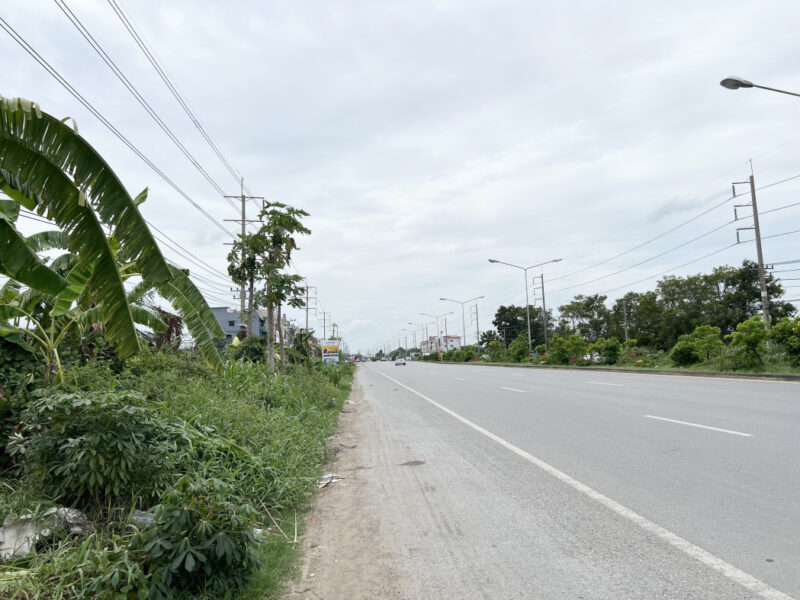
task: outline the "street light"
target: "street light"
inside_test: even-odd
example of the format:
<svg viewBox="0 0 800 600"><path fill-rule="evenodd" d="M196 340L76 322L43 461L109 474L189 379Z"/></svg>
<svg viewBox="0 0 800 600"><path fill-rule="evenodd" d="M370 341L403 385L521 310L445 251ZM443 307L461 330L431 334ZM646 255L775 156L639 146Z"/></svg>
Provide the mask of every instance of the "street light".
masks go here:
<svg viewBox="0 0 800 600"><path fill-rule="evenodd" d="M462 312L462 348L466 343L465 324L465 320L464 305L467 303L475 300L484 298L486 296L480 296L464 301L460 301L442 297L440 297L440 301L448 301L457 303L461 304ZM476 345L480 341L476 340Z"/></svg>
<svg viewBox="0 0 800 600"><path fill-rule="evenodd" d="M420 313L420 315L430 317L436 319L436 328L437 350L437 355L440 351L440 341L439 318L450 315L454 313L452 311L438 315L435 315L423 313Z"/></svg>
<svg viewBox="0 0 800 600"><path fill-rule="evenodd" d="M526 299L527 326L529 353L529 357L532 353L531 331L530 322L530 308L528 286L527 271L536 267L537 267L552 263L560 262L563 259L559 258L541 263L528 267L523 267L494 259L488 259L490 263L502 264L523 270L524 274Z"/></svg>
<svg viewBox="0 0 800 600"><path fill-rule="evenodd" d="M733 90L744 88L758 88L794 96L800 97L800 94L784 90L758 85L737 76L730 76L720 81L720 85L728 89Z"/></svg>

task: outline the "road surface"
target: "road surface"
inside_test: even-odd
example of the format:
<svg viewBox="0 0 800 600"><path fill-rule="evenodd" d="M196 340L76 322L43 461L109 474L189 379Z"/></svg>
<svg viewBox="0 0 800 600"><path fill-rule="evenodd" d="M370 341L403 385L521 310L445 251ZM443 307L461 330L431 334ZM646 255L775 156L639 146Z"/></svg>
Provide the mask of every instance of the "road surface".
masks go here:
<svg viewBox="0 0 800 600"><path fill-rule="evenodd" d="M673 598L677 599L800 598L800 386L793 383L552 370L483 367L413 362L404 367L385 362L358 366L357 382L363 395L358 454L358 505L370 525L362 532L365 549L392 569L393 584L384 597L460 599L495 598ZM370 585L354 581L354 589L319 596L356 598ZM335 538L327 546L336 554Z"/></svg>

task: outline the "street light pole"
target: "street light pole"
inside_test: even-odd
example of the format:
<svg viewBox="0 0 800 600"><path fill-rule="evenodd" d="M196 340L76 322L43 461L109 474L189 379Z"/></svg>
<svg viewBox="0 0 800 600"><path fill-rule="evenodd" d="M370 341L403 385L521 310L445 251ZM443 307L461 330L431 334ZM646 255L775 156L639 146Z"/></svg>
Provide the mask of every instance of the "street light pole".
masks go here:
<svg viewBox="0 0 800 600"><path fill-rule="evenodd" d="M525 283L526 304L527 324L529 355L529 357L532 353L531 328L530 323L530 308L528 288L527 271L533 268L556 262L560 262L562 259L558 258L528 267L524 267L501 261L494 259L488 259L490 263L502 264L523 270Z"/></svg>
<svg viewBox="0 0 800 600"><path fill-rule="evenodd" d="M730 76L720 81L720 85L727 89L734 90L742 88L757 88L793 96L800 97L800 93L797 93L770 87L755 84L749 81L736 76Z"/></svg>
<svg viewBox="0 0 800 600"><path fill-rule="evenodd" d="M464 307L466 303L476 300L484 298L484 296L480 296L464 301L460 301L442 297L440 297L440 301L447 301L454 302L461 305L462 313L462 346L463 348L466 344L465 315Z"/></svg>

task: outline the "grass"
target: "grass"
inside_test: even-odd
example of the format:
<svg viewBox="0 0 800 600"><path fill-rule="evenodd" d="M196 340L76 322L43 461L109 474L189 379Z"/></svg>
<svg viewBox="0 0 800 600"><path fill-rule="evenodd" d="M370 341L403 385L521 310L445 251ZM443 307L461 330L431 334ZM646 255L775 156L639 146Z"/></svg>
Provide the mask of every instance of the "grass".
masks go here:
<svg viewBox="0 0 800 600"><path fill-rule="evenodd" d="M349 394L354 370L351 365L322 369L298 368L271 378L260 364L230 361L218 372L212 372L184 355L159 354L136 357L117 373L101 364L73 369L68 387L72 391L103 389L139 391L153 402L163 417L176 422L184 422L187 430L197 432L191 453L179 465L182 470L200 478L215 478L228 482L238 501L255 507L260 528L269 531L259 539L258 552L262 563L239 594L230 594L228 598L257 599L276 598L294 568L298 553L294 527L300 527L325 460L328 439L334 432L341 408ZM125 554L134 532L126 523L100 524L91 538L62 538L30 559L0 566L0 598L48 600L107 596L83 593L87 581L74 579L75 572L88 579L112 575L116 566L103 561L111 554L123 565L122 573L135 573L143 563ZM47 501L37 490L27 487L16 471L0 473L0 519L30 509L36 502ZM181 593L177 598L218 598L207 593Z"/></svg>

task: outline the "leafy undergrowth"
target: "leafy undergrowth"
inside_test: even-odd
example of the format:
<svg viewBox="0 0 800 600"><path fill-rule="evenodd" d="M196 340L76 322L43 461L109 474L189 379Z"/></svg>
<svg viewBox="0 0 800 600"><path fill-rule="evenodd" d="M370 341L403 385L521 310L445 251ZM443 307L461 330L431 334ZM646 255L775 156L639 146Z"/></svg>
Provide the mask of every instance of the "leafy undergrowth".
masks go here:
<svg viewBox="0 0 800 600"><path fill-rule="evenodd" d="M271 377L260 363L229 361L216 373L187 356L161 353L130 359L118 373L98 364L72 370L66 386L35 391L18 401L19 410L6 416L17 424L6 452L8 468L0 475L0 518L42 513L54 505L80 508L90 520L89 534L75 535L56 526L37 545L37 554L0 565L0 598L55 600L59 599L273 598L292 569L298 516L307 505L342 405L349 392L353 373L352 365L302 367ZM151 524L132 518L135 510L149 512Z"/></svg>

